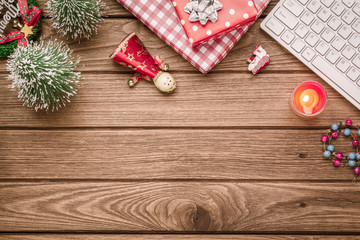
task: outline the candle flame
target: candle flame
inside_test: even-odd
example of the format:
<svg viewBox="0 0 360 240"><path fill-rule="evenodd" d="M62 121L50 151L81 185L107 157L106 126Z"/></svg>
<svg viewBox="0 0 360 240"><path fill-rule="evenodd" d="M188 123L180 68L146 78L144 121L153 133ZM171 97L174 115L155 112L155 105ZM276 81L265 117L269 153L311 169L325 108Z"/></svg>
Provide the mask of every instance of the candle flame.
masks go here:
<svg viewBox="0 0 360 240"><path fill-rule="evenodd" d="M316 106L318 105L319 101L319 96L317 92L315 90L311 89L307 89L301 94L300 99L300 103L303 108L303 112L307 114L312 114L313 111Z"/></svg>

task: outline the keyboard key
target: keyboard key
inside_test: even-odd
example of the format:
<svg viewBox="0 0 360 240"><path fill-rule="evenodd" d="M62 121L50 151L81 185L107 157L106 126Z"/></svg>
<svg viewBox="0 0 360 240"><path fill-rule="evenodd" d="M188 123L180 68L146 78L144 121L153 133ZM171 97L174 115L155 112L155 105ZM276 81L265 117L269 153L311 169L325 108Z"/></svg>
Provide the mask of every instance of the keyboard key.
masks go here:
<svg viewBox="0 0 360 240"><path fill-rule="evenodd" d="M307 0L299 0L297 1L304 5L307 5L305 4L309 1Z"/></svg>
<svg viewBox="0 0 360 240"><path fill-rule="evenodd" d="M322 8L317 15L322 21L326 22L329 18L331 16L331 12L327 9L326 8Z"/></svg>
<svg viewBox="0 0 360 240"><path fill-rule="evenodd" d="M353 47L357 48L359 46L360 42L360 36L356 34L353 34L348 41Z"/></svg>
<svg viewBox="0 0 360 240"><path fill-rule="evenodd" d="M302 54L302 55L307 61L311 61L311 59L315 56L315 52L313 50L308 47L307 47Z"/></svg>
<svg viewBox="0 0 360 240"><path fill-rule="evenodd" d="M308 25L313 21L314 17L311 13L307 12L305 12L300 19L301 19L301 20L304 24Z"/></svg>
<svg viewBox="0 0 360 240"><path fill-rule="evenodd" d="M352 32L351 27L348 27L350 26L343 24L345 25L342 25L340 29L338 31L339 35L345 39L347 39L350 35Z"/></svg>
<svg viewBox="0 0 360 240"><path fill-rule="evenodd" d="M291 29L294 29L298 22L294 16L288 11L285 9L280 8L275 12L274 16L278 18L278 20L279 20L283 23L288 27Z"/></svg>
<svg viewBox="0 0 360 240"><path fill-rule="evenodd" d="M285 2L283 4L286 9L287 9L297 17L299 17L301 13L302 13L304 9L301 5L296 2L296 0L285 0Z"/></svg>
<svg viewBox="0 0 360 240"><path fill-rule="evenodd" d="M354 6L353 11L353 12L357 14L359 17L360 15L360 3L358 3Z"/></svg>
<svg viewBox="0 0 360 240"><path fill-rule="evenodd" d="M292 44L291 46L296 52L300 53L305 46L305 45L300 39L296 39Z"/></svg>
<svg viewBox="0 0 360 240"><path fill-rule="evenodd" d="M316 20L311 26L311 28L314 32L318 34L324 29L324 25L320 20Z"/></svg>
<svg viewBox="0 0 360 240"><path fill-rule="evenodd" d="M317 43L319 39L315 34L311 32L306 38L305 40L309 45L313 47Z"/></svg>
<svg viewBox="0 0 360 240"><path fill-rule="evenodd" d="M349 46L346 46L342 52L342 55L349 60L354 56L356 52L352 47L348 45Z"/></svg>
<svg viewBox="0 0 360 240"><path fill-rule="evenodd" d="M265 25L274 33L279 36L284 29L285 29L283 25L278 21L274 18L270 18L269 21L267 21Z"/></svg>
<svg viewBox="0 0 360 240"><path fill-rule="evenodd" d="M337 68L342 72L346 72L346 70L350 67L350 63L346 60L342 58L336 65Z"/></svg>
<svg viewBox="0 0 360 240"><path fill-rule="evenodd" d="M341 19L348 24L351 24L355 18L355 14L349 10L348 10L342 15Z"/></svg>
<svg viewBox="0 0 360 240"><path fill-rule="evenodd" d="M333 17L329 20L327 24L329 24L327 25L335 31L338 29L341 24L341 20L338 19L340 18L333 16L335 17Z"/></svg>
<svg viewBox="0 0 360 240"><path fill-rule="evenodd" d="M320 7L321 6L319 1L317 0L312 0L307 6L307 7L312 13L316 13L319 9Z"/></svg>
<svg viewBox="0 0 360 240"><path fill-rule="evenodd" d="M360 88L360 81L358 81L357 84Z"/></svg>
<svg viewBox="0 0 360 240"><path fill-rule="evenodd" d="M327 52L329 48L328 44L322 41L315 47L317 48L315 48L317 52L318 52L322 55L323 55Z"/></svg>
<svg viewBox="0 0 360 240"><path fill-rule="evenodd" d="M345 41L339 37L337 36L333 42L330 44L338 51L340 51L345 45Z"/></svg>
<svg viewBox="0 0 360 240"><path fill-rule="evenodd" d="M318 55L311 64L326 76L335 82L338 81L340 80L338 79L343 79L342 75L337 71L328 63L320 57Z"/></svg>
<svg viewBox="0 0 360 240"><path fill-rule="evenodd" d="M334 1L335 0L321 0L321 3L325 5L325 6L329 8L332 4Z"/></svg>
<svg viewBox="0 0 360 240"><path fill-rule="evenodd" d="M332 30L328 29L324 29L326 30L321 34L321 36L325 41L329 43L333 38L334 38L335 34Z"/></svg>
<svg viewBox="0 0 360 240"><path fill-rule="evenodd" d="M358 33L360 33L360 19L358 19L353 23L352 28Z"/></svg>
<svg viewBox="0 0 360 240"><path fill-rule="evenodd" d="M359 78L360 74L360 71L355 68L356 67L351 67L349 71L348 71L346 75L353 81L355 81Z"/></svg>
<svg viewBox="0 0 360 240"><path fill-rule="evenodd" d="M298 24L300 25L296 28L295 32L299 37L304 38L305 36L308 32L308 28L301 24Z"/></svg>
<svg viewBox="0 0 360 240"><path fill-rule="evenodd" d="M341 14L345 9L345 7L337 0L335 4L331 7L331 11L337 15L338 16L342 15Z"/></svg>
<svg viewBox="0 0 360 240"><path fill-rule="evenodd" d="M342 0L342 4L343 3L349 8L351 8L355 2L355 0Z"/></svg>
<svg viewBox="0 0 360 240"><path fill-rule="evenodd" d="M336 51L332 50L331 49L327 55L326 54L326 59L332 63L333 64L337 61L340 56L339 55Z"/></svg>
<svg viewBox="0 0 360 240"><path fill-rule="evenodd" d="M282 40L288 44L292 43L291 42L294 38L295 37L294 34L287 30L286 31L281 37Z"/></svg>
<svg viewBox="0 0 360 240"><path fill-rule="evenodd" d="M355 57L352 61L356 67L360 69L360 54L359 54L356 56Z"/></svg>

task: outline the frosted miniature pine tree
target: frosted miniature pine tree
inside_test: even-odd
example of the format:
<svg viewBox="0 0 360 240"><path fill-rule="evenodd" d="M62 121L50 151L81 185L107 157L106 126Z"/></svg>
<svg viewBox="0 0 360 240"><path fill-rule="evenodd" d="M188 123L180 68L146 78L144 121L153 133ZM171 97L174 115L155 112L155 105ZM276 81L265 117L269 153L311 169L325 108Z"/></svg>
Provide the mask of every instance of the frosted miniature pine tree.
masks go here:
<svg viewBox="0 0 360 240"><path fill-rule="evenodd" d="M73 39L78 39L85 38L90 39L93 34L97 33L97 29L99 25L104 21L102 17L103 13L107 6L100 0L48 0L49 14L53 22L52 27L58 30L58 32L62 37L67 36Z"/></svg>
<svg viewBox="0 0 360 240"><path fill-rule="evenodd" d="M41 39L39 42L29 42L26 48L22 47L17 48L13 54L9 56L7 64L7 69L10 73L8 79L12 81L11 87L18 90L18 97L25 102L23 104L36 110L50 110L54 111L63 106L70 101L70 97L76 95L79 87L79 81L81 77L81 73L75 71L76 66L79 62L79 57L73 57L72 52L68 46L61 42L53 41L45 41Z"/></svg>

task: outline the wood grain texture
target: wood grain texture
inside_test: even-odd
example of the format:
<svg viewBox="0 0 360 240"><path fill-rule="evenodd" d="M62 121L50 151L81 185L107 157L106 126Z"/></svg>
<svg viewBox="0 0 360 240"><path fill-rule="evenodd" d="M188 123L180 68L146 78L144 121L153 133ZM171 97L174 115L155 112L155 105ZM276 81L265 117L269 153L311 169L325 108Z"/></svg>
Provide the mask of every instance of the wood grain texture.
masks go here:
<svg viewBox="0 0 360 240"><path fill-rule="evenodd" d="M9 81L0 81L0 126L15 127L271 127L305 127L309 128L318 127L327 128L331 123L342 121L348 118L352 118L354 122L360 122L360 114L358 110L334 90L313 74L292 74L290 78L288 74L261 74L257 76L246 73L230 73L226 75L226 80L223 74L188 74L174 73L178 83L178 88L174 94L168 95L161 94L151 83L144 81L140 83L133 89L129 89L126 83L131 74L85 74L85 79L81 80L84 86L79 93L79 98L73 98L73 102L65 108L53 113L36 112L23 106L21 101L17 99L17 93L8 89ZM307 80L318 81L323 84L328 93L329 99L326 109L318 118L308 122L294 114L289 107L290 96L296 86ZM5 75L0 75L0 78L5 79Z"/></svg>
<svg viewBox="0 0 360 240"><path fill-rule="evenodd" d="M150 240L360 240L360 236L350 235L338 235L334 236L330 235L312 235L308 236L300 235L255 235L227 234L223 235L217 234L208 235L200 234L192 235L188 234L184 235L179 234L175 235L171 234L90 234L43 234L39 235L31 234L11 235L5 234L0 236L0 240L69 240L69 239L74 240L145 240L143 239Z"/></svg>
<svg viewBox="0 0 360 240"><path fill-rule="evenodd" d="M0 182L0 229L4 232L8 231L55 232L61 231L102 232L210 232L267 233L292 233L303 232L311 234L324 232L333 233L342 233L346 232L359 233L358 223L360 211L360 204L356 198L360 193L360 185L356 185L340 183L304 183L282 182L277 183L267 182L232 183L190 182L48 182Z"/></svg>
<svg viewBox="0 0 360 240"><path fill-rule="evenodd" d="M61 38L57 35L56 30L50 27L51 21L45 18L42 24L42 31L41 36L45 39L58 38L68 43L74 53L81 57L81 61L79 70L84 71L97 72L126 72L131 73L133 71L112 61L109 56L116 48L120 41L130 32L135 31L143 41L150 53L160 55L170 66L172 71L191 72L199 73L191 64L184 59L146 27L138 19L118 18L113 19L106 19L105 22L99 30L98 34L90 41L84 40L80 42ZM212 70L212 72L237 71L247 72L247 63L246 61L259 43L266 49L271 56L271 63L263 72L275 71L278 70L291 72L296 71L305 71L310 72L308 68L306 67L292 55L286 51L270 37L260 29L260 23L264 20L260 19L249 30L221 63ZM6 72L5 59L0 59L0 72Z"/></svg>
<svg viewBox="0 0 360 240"><path fill-rule="evenodd" d="M62 131L0 131L0 179L128 179L201 179L205 180L228 179L252 180L257 179L328 180L347 180L349 185L353 177L352 170L348 168L334 168L329 160L324 160L320 138L324 131L318 130L210 130L203 129L195 130L162 130L102 130L84 131L80 130ZM353 151L349 140L343 138L336 143L336 149L346 152Z"/></svg>

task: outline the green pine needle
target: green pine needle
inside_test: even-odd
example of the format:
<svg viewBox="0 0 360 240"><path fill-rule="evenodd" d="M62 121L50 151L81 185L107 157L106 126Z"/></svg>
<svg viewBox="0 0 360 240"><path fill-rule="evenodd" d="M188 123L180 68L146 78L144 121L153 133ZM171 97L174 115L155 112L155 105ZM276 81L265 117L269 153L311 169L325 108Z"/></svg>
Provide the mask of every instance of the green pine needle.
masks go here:
<svg viewBox="0 0 360 240"><path fill-rule="evenodd" d="M90 39L93 34L97 32L98 25L104 22L102 17L103 13L107 6L100 0L48 0L48 6L50 10L49 13L50 16L53 21L52 27L58 30L58 32L62 37L67 35L73 39L79 39L84 38Z"/></svg>
<svg viewBox="0 0 360 240"><path fill-rule="evenodd" d="M63 106L70 101L70 96L76 96L79 86L79 81L81 77L81 72L75 72L76 65L80 62L79 57L72 57L72 52L69 47L62 42L52 41L53 40L45 41L41 39L39 42L29 42L26 48L22 47L17 48L13 54L9 56L7 64L7 69L10 73L8 79L13 82L11 87L19 90L18 97L25 102L23 104L36 110L50 110L54 111Z"/></svg>

